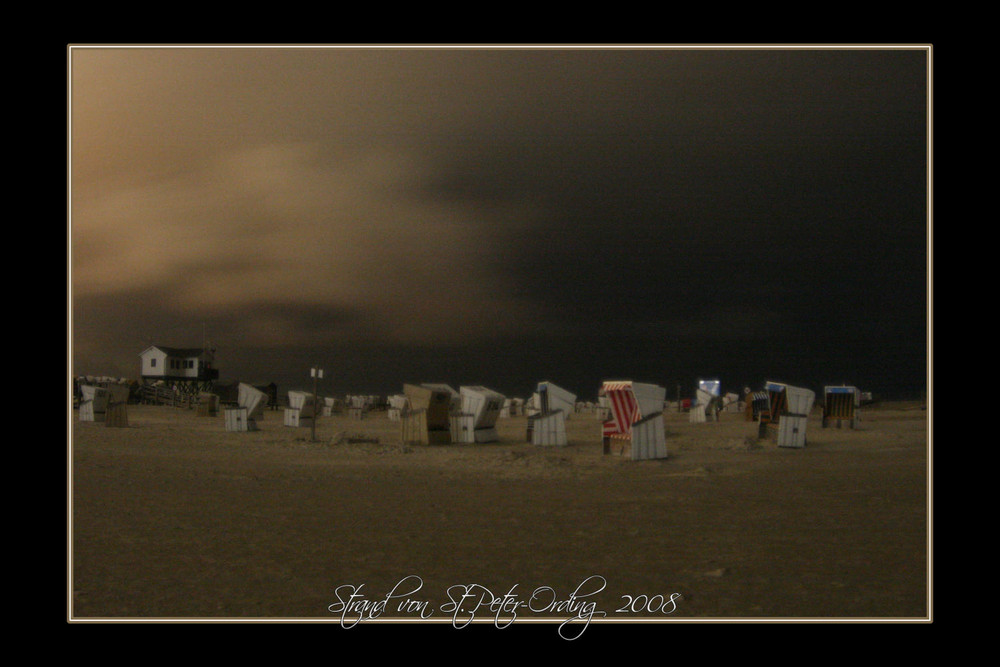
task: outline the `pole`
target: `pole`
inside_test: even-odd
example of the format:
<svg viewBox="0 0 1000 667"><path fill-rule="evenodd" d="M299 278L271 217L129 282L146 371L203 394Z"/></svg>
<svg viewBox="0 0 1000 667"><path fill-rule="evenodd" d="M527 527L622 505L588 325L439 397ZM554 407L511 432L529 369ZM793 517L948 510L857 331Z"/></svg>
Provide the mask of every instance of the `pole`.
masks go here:
<svg viewBox="0 0 1000 667"><path fill-rule="evenodd" d="M318 416L317 391L318 378L314 367L313 372L314 385L313 398L313 415L311 427L311 438L312 442L316 442L316 421Z"/></svg>
<svg viewBox="0 0 1000 667"><path fill-rule="evenodd" d="M312 441L316 442L316 422L319 415L318 396L317 391L318 379L323 378L323 370L314 366L311 370L311 375L314 380L313 403L313 413L311 430L312 432Z"/></svg>

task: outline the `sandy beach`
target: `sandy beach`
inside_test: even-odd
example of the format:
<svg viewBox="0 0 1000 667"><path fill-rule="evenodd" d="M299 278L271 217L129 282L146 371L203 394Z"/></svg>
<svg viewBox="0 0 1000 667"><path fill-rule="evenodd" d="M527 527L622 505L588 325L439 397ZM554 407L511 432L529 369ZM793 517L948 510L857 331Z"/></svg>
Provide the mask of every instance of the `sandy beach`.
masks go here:
<svg viewBox="0 0 1000 667"><path fill-rule="evenodd" d="M567 422L568 446L543 448L525 442L526 418L501 418L497 443L402 446L399 424L378 411L359 421L345 415L320 418L312 441L310 427L284 427L281 411L267 411L256 432L226 432L223 416L200 416L195 409L129 404L127 428L115 428L70 417L69 618L75 621L146 619L300 619L349 625L361 613L366 623L394 619L423 623L561 622L576 615L594 623L739 619L928 620L928 534L929 468L928 413L922 403L883 403L862 409L860 428L822 428L819 409L810 415L806 448L790 449L756 439L757 425L738 413L722 412L717 423L690 424L687 413L666 413L668 459L635 462L602 454L600 420L591 414L574 414Z"/></svg>

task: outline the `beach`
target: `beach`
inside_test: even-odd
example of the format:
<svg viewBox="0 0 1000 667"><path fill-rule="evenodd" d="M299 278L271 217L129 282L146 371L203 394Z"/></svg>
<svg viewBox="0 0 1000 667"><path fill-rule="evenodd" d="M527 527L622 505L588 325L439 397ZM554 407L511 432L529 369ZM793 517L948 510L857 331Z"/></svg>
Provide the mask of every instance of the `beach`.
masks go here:
<svg viewBox="0 0 1000 667"><path fill-rule="evenodd" d="M818 407L809 416L805 448L786 448L757 438L757 425L739 412L721 412L717 422L691 423L687 412L665 412L667 459L634 461L603 453L600 418L576 413L567 420L567 446L536 446L526 442L526 417L505 417L497 421L498 443L404 446L398 424L381 411L356 420L344 414L318 418L316 429L284 427L281 411L266 411L255 432L226 432L224 415L203 416L191 408L129 404L127 428L80 421L73 411L68 436L69 620L300 620L344 625L392 620L410 623L560 623L572 617L599 623L785 619L918 621L929 619L929 428L924 402L863 406L858 428L823 427Z"/></svg>

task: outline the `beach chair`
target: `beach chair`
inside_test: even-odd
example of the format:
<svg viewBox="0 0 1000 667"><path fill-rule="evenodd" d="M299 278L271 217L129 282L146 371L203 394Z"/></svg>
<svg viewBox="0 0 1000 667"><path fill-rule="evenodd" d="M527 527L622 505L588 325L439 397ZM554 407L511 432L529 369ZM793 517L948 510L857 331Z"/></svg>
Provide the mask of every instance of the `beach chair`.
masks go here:
<svg viewBox="0 0 1000 667"><path fill-rule="evenodd" d="M318 397L319 402L320 400L321 414L324 417L332 417L340 411L340 403L339 399L332 397Z"/></svg>
<svg viewBox="0 0 1000 667"><path fill-rule="evenodd" d="M363 420L367 415L371 406L371 401L369 396L363 395L349 395L346 399L347 414L351 419L358 420Z"/></svg>
<svg viewBox="0 0 1000 667"><path fill-rule="evenodd" d="M407 399L405 395L398 394L388 396L387 400L388 406L387 411L387 415L390 421L400 421L403 414L407 406Z"/></svg>
<svg viewBox="0 0 1000 667"><path fill-rule="evenodd" d="M401 430L401 441L405 444L448 444L452 442L449 419L452 408L453 397L457 392L445 385L429 384L404 384L404 394L406 398L406 407L402 412L400 420Z"/></svg>
<svg viewBox="0 0 1000 667"><path fill-rule="evenodd" d="M507 397L504 401L504 405L501 409L500 416L501 419L506 419L512 417L511 407L512 409L512 399Z"/></svg>
<svg viewBox="0 0 1000 667"><path fill-rule="evenodd" d="M603 422L602 430L604 453L618 455L634 460L667 458L663 412L666 389L657 385L627 381L605 381L599 395L608 398L610 419Z"/></svg>
<svg viewBox="0 0 1000 667"><path fill-rule="evenodd" d="M104 420L105 426L112 427L128 427L127 405L130 391L128 385L119 384L108 385L108 397Z"/></svg>
<svg viewBox="0 0 1000 667"><path fill-rule="evenodd" d="M237 407L229 406L224 409L225 425L226 431L239 432L258 431L257 420L263 418L265 408L268 403L268 397L266 393L249 384L239 383L237 390Z"/></svg>
<svg viewBox="0 0 1000 667"><path fill-rule="evenodd" d="M450 414L451 441L461 443L484 443L499 441L496 425L506 397L497 392L482 386L461 386L460 391L461 401L461 411Z"/></svg>
<svg viewBox="0 0 1000 667"><path fill-rule="evenodd" d="M538 397L540 409L538 413L528 417L527 426L527 441L535 445L550 445L563 446L567 444L567 438L565 422L575 409L576 395L549 382L539 382L535 393Z"/></svg>
<svg viewBox="0 0 1000 667"><path fill-rule="evenodd" d="M108 390L104 387L89 385L81 385L80 388L82 396L79 407L79 420L83 422L104 422L108 401L110 395Z"/></svg>
<svg viewBox="0 0 1000 667"><path fill-rule="evenodd" d="M218 413L220 398L217 394L205 392L200 392L198 396L198 408L197 412L198 416L216 417Z"/></svg>
<svg viewBox="0 0 1000 667"><path fill-rule="evenodd" d="M312 394L302 391L293 391L288 391L288 400L289 404L284 413L284 425L291 427L301 427L312 426L314 420L316 415L314 398Z"/></svg>
<svg viewBox="0 0 1000 667"><path fill-rule="evenodd" d="M603 392L599 394L595 409L595 413L601 421L607 421L611 419L612 415L610 402L607 396Z"/></svg>
<svg viewBox="0 0 1000 667"><path fill-rule="evenodd" d="M860 418L858 411L861 399L861 391L854 386L824 386L824 395L822 427L826 428L835 420L838 428L842 427L842 422L846 421L851 429L857 428Z"/></svg>
<svg viewBox="0 0 1000 667"><path fill-rule="evenodd" d="M721 386L719 380L699 380L696 390L696 403L690 407L689 420L692 423L701 423L718 420L717 413L721 399Z"/></svg>
<svg viewBox="0 0 1000 667"><path fill-rule="evenodd" d="M806 445L806 435L808 416L812 409L815 399L815 392L807 389L774 382L767 382L764 387L768 395L768 409L760 414L760 423L758 433L760 439L776 440L779 447L801 448Z"/></svg>
<svg viewBox="0 0 1000 667"><path fill-rule="evenodd" d="M746 421L760 422L761 415L766 415L769 410L769 395L767 391L762 390L760 391L745 393L745 413Z"/></svg>

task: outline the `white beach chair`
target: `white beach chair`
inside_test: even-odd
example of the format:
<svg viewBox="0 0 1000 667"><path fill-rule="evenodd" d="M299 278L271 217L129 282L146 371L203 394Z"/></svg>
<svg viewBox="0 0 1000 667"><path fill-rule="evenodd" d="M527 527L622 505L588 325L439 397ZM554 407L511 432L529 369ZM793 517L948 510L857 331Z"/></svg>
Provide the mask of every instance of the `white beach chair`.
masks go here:
<svg viewBox="0 0 1000 667"><path fill-rule="evenodd" d="M527 441L535 445L550 445L563 446L567 444L566 421L575 409L576 395L550 382L546 381L539 383L535 392L539 399L540 410L538 414L529 416L527 427Z"/></svg>
<svg viewBox="0 0 1000 667"><path fill-rule="evenodd" d="M288 400L289 404L284 413L284 425L292 427L302 427L311 426L315 417L315 406L313 394L302 391L293 391L288 391Z"/></svg>
<svg viewBox="0 0 1000 667"><path fill-rule="evenodd" d="M699 380L696 390L696 402L691 408L689 414L689 421L692 423L704 423L707 421L717 421L717 408L720 401L721 386L719 380Z"/></svg>
<svg viewBox="0 0 1000 667"><path fill-rule="evenodd" d="M255 431L259 430L256 421L263 418L265 407L267 403L267 395L253 386L245 383L240 383L238 387L237 406L225 408L224 412L226 431L241 432Z"/></svg>
<svg viewBox="0 0 1000 667"><path fill-rule="evenodd" d="M82 396L79 407L79 420L83 422L104 422L110 393L106 388L92 385L82 385L80 387Z"/></svg>
<svg viewBox="0 0 1000 667"><path fill-rule="evenodd" d="M504 404L505 396L499 393L482 386L463 386L459 388L462 401L461 411L450 415L451 435L453 442L470 443L482 443L495 442L499 439L496 429L496 423Z"/></svg>

